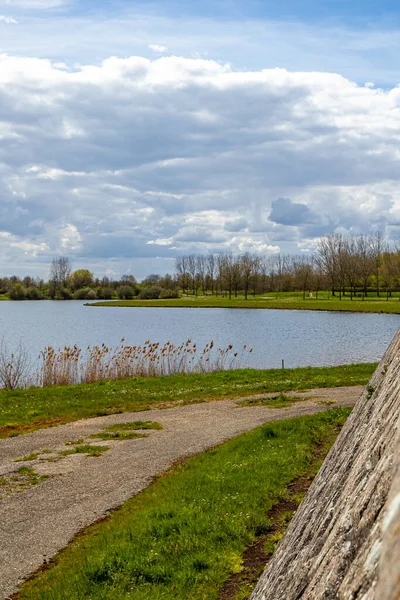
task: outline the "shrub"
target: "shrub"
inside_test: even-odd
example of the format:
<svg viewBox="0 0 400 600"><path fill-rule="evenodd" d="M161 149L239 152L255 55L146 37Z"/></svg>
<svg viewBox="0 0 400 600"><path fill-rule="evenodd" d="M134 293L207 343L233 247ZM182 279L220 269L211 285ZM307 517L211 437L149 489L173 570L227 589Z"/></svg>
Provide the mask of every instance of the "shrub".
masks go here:
<svg viewBox="0 0 400 600"><path fill-rule="evenodd" d="M87 294L87 299L89 300L93 300L97 299L97 294L96 290L92 289L91 288Z"/></svg>
<svg viewBox="0 0 400 600"><path fill-rule="evenodd" d="M42 295L37 287L28 287L26 291L26 299L31 300L41 300L43 299L43 295Z"/></svg>
<svg viewBox="0 0 400 600"><path fill-rule="evenodd" d="M14 351L8 349L8 347L3 338L0 343L0 386L4 388L13 390L19 388L26 387L29 382L29 374L30 370L29 355L27 351L21 343L21 341Z"/></svg>
<svg viewBox="0 0 400 600"><path fill-rule="evenodd" d="M110 287L106 287L102 289L102 298L106 299L110 299L113 297L114 293L114 292L113 288Z"/></svg>
<svg viewBox="0 0 400 600"><path fill-rule="evenodd" d="M118 288L117 293L119 298L122 299L132 299L135 294L135 290L131 287L127 285L123 285Z"/></svg>
<svg viewBox="0 0 400 600"><path fill-rule="evenodd" d="M89 299L89 294L92 290L90 288L86 287L87 288L82 288L75 291L74 294L74 299L81 300L85 300Z"/></svg>
<svg viewBox="0 0 400 600"><path fill-rule="evenodd" d="M162 289L159 295L159 299L170 299L179 298L179 294L177 289Z"/></svg>
<svg viewBox="0 0 400 600"><path fill-rule="evenodd" d="M12 287L9 293L9 296L11 300L25 300L26 298L26 293L27 295L26 289L19 283L15 283Z"/></svg>
<svg viewBox="0 0 400 600"><path fill-rule="evenodd" d="M73 299L73 294L66 288L62 287L59 292L59 295L61 299L65 300L69 300Z"/></svg>
<svg viewBox="0 0 400 600"><path fill-rule="evenodd" d="M109 287L98 287L96 290L98 299L105 299L107 300L112 298L114 294L114 292L113 288Z"/></svg>
<svg viewBox="0 0 400 600"><path fill-rule="evenodd" d="M146 300L158 299L162 290L160 287L156 286L152 286L151 288L145 288L141 290L138 297L139 299Z"/></svg>

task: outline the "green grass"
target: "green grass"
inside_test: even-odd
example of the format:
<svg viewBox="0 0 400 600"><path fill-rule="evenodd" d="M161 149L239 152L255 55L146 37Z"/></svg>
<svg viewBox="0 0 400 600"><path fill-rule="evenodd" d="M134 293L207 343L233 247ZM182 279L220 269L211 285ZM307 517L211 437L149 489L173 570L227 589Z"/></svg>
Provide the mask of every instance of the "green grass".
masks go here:
<svg viewBox="0 0 400 600"><path fill-rule="evenodd" d="M352 300L346 295L340 300L338 296L333 297L327 292L319 292L318 298L312 297L303 298L302 293L290 292L258 295L254 298L249 296L245 301L244 296L232 297L232 299L213 296L185 296L178 299L162 300L147 300L107 301L88 304L86 306L141 307L224 308L273 309L286 309L357 312L400 314L400 302L398 297L392 297L387 301L384 295L377 297L372 292L364 301L358 298Z"/></svg>
<svg viewBox="0 0 400 600"><path fill-rule="evenodd" d="M331 387L367 384L377 365L365 363L335 367L259 370L245 369L205 374L175 375L152 378L139 378L112 382L20 390L10 391L4 390L0 391L0 438L28 432L38 428L70 422L83 418L170 406L175 402L186 403L211 399L237 398L270 392L276 393L293 390L302 390L317 387Z"/></svg>
<svg viewBox="0 0 400 600"><path fill-rule="evenodd" d="M121 441L131 439L148 437L150 434L142 434L131 431L116 431L108 432L105 431L94 434L89 437L94 439L111 440L119 440Z"/></svg>
<svg viewBox="0 0 400 600"><path fill-rule="evenodd" d="M141 430L159 430L163 429L162 424L152 421L136 421L132 422L128 422L117 424L112 425L104 428L104 431L108 432L117 431L122 431L129 430L127 431Z"/></svg>
<svg viewBox="0 0 400 600"><path fill-rule="evenodd" d="M15 473L7 474L5 476L0 478L0 500L11 494L20 493L32 487L41 483L46 480L48 476L38 474L32 467L22 466Z"/></svg>
<svg viewBox="0 0 400 600"><path fill-rule="evenodd" d="M104 428L101 432L89 436L94 439L98 438L104 440L124 440L147 437L150 434L136 433L136 430L161 430L163 427L159 423L152 421L133 421L135 422L130 422L112 425Z"/></svg>
<svg viewBox="0 0 400 600"><path fill-rule="evenodd" d="M300 402L307 400L307 398L305 398L294 396L288 396L282 393L276 396L265 398L254 398L239 402L236 404L243 406L258 406L256 405L266 406L274 408L283 408L291 406L295 403Z"/></svg>
<svg viewBox="0 0 400 600"><path fill-rule="evenodd" d="M108 450L109 450L109 446L100 446L84 445L76 446L70 450L66 450L58 452L59 455L63 456L75 454L86 454L89 456L93 456L97 457Z"/></svg>
<svg viewBox="0 0 400 600"><path fill-rule="evenodd" d="M321 455L327 452L350 411L342 408L316 415L268 424L197 456L177 466L119 509L108 520L90 528L59 555L54 566L23 586L19 597L26 600L98 600L107 598L141 600L217 600L221 589L232 574L241 572L244 550L255 540L257 532L268 533L273 523L266 513L281 500L290 496L287 485L301 476L315 474L320 465ZM273 535L266 539L272 552L276 541Z"/></svg>
<svg viewBox="0 0 400 600"><path fill-rule="evenodd" d="M14 460L13 462L26 462L33 461L37 459L40 453L38 452L36 453L32 453L23 457L15 459Z"/></svg>

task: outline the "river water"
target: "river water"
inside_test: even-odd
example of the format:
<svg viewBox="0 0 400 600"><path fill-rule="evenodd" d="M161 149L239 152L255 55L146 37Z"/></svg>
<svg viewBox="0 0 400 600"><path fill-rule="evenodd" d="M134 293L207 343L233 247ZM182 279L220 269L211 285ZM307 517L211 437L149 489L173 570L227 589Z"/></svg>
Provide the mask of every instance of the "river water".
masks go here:
<svg viewBox="0 0 400 600"><path fill-rule="evenodd" d="M251 354L245 353L240 366L259 368L280 368L284 359L286 367L335 365L356 362L372 362L380 359L400 325L400 317L395 315L367 314L283 310L152 308L133 308L85 307L83 302L76 301L66 302L4 302L0 303L0 334L9 347L14 347L20 340L34 359L45 346L51 345L57 348L77 344L81 347L104 343L115 347L123 337L128 344L139 345L148 340L162 343L169 341L178 344L189 338L200 347L213 340L217 346L224 347L231 343L238 352L246 344L254 349Z"/></svg>

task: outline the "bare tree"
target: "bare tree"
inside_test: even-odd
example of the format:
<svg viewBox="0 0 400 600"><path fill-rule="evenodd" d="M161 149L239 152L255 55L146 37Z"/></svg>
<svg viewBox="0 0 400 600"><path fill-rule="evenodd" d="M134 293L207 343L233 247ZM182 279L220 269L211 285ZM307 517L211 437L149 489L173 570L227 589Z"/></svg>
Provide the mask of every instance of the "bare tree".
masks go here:
<svg viewBox="0 0 400 600"><path fill-rule="evenodd" d="M374 271L376 283L376 291L378 298L380 291L380 269L382 262L382 255L384 250L385 242L383 234L380 230L371 236L371 250L373 263L374 267Z"/></svg>
<svg viewBox="0 0 400 600"><path fill-rule="evenodd" d="M187 257L188 265L188 271L191 278L192 288L192 293L197 295L197 280L196 276L197 272L197 266L196 255L192 254Z"/></svg>
<svg viewBox="0 0 400 600"><path fill-rule="evenodd" d="M375 259L374 255L372 251L370 240L367 236L361 235L356 238L357 250L358 262L359 260L360 278L363 285L363 298L367 296L368 287L370 278L374 268Z"/></svg>
<svg viewBox="0 0 400 600"><path fill-rule="evenodd" d="M188 260L186 256L181 257L176 259L176 268L182 289L183 295L188 288Z"/></svg>
<svg viewBox="0 0 400 600"><path fill-rule="evenodd" d="M246 252L240 256L241 269L243 286L245 298L247 300L248 296L248 292L250 287L251 280L253 273L254 264L254 259L249 252Z"/></svg>
<svg viewBox="0 0 400 600"><path fill-rule="evenodd" d="M49 294L50 298L54 299L56 297L64 297L64 290L66 287L69 278L71 274L71 263L69 258L65 256L61 256L53 259L50 269L49 286Z"/></svg>
<svg viewBox="0 0 400 600"><path fill-rule="evenodd" d="M207 254L207 275L210 281L211 285L211 292L213 295L214 291L214 285L216 270L216 263L215 258L213 254L209 254L208 256Z"/></svg>
<svg viewBox="0 0 400 600"><path fill-rule="evenodd" d="M305 299L307 289L310 290L312 279L313 271L311 262L308 256L299 256L295 258L293 266L295 279L298 286L303 293L303 299Z"/></svg>
<svg viewBox="0 0 400 600"><path fill-rule="evenodd" d="M49 280L54 289L56 293L63 287L65 287L68 280L71 274L72 267L71 262L69 258L65 256L61 256L53 259L50 270L50 276Z"/></svg>
<svg viewBox="0 0 400 600"><path fill-rule="evenodd" d="M317 246L317 261L320 267L325 274L330 283L332 293L333 297L338 288L339 282L338 255L338 249L340 242L340 234L331 234L320 239Z"/></svg>
<svg viewBox="0 0 400 600"><path fill-rule="evenodd" d="M206 257L203 255L198 255L196 258L196 266L197 274L200 280L202 289L203 295L205 294L205 290L206 270L207 264Z"/></svg>

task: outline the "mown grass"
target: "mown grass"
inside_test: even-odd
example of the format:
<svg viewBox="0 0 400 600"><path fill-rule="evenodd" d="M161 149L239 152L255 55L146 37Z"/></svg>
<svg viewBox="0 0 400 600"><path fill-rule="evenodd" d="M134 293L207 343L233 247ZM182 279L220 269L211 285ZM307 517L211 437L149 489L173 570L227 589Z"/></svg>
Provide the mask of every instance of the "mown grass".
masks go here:
<svg viewBox="0 0 400 600"><path fill-rule="evenodd" d="M24 390L0 390L0 438L28 432L38 428L70 422L83 418L133 411L167 407L177 402L182 403L197 402L212 399L235 398L270 392L276 393L293 390L302 390L317 387L331 387L367 384L377 365L366 363L333 367L311 367L283 370L279 369L263 370L245 369L203 374L173 375L154 378L137 378L126 380L69 386L57 386L46 388L32 388Z"/></svg>
<svg viewBox="0 0 400 600"><path fill-rule="evenodd" d="M303 298L301 293L290 292L282 293L267 294L251 297L245 300L243 296L229 298L218 296L190 296L167 300L148 300L108 301L87 304L87 306L120 307L169 307L192 308L231 308L264 309L285 309L352 312L400 314L400 305L399 298L392 297L387 300L384 296L377 297L371 293L368 297L363 300L356 298L351 300L349 295L343 296L341 300L338 296L334 297L326 292L320 292L317 300L316 296Z"/></svg>
<svg viewBox="0 0 400 600"><path fill-rule="evenodd" d="M107 598L141 600L147 599L162 600L217 600L220 591L231 575L241 571L243 552L255 539L258 532L267 533L273 524L266 513L282 499L289 497L287 485L298 477L316 473L320 465L321 455L326 453L350 411L342 408L310 416L265 425L178 465L117 511L106 521L90 528L59 555L54 566L23 586L19 597L28 600L98 600ZM320 458L316 459L317 446Z"/></svg>

